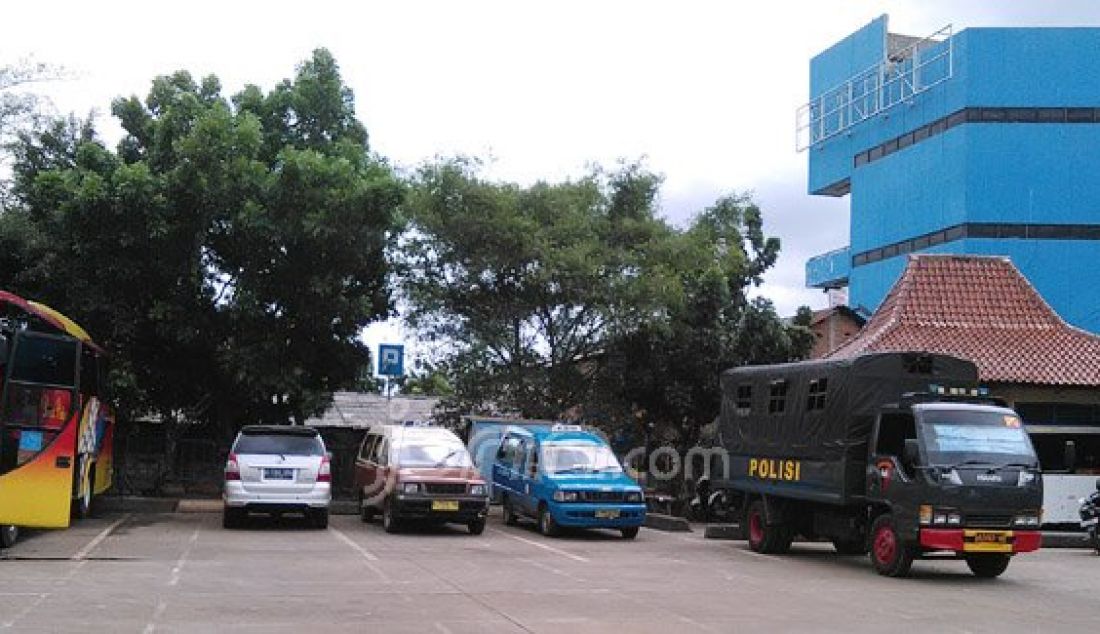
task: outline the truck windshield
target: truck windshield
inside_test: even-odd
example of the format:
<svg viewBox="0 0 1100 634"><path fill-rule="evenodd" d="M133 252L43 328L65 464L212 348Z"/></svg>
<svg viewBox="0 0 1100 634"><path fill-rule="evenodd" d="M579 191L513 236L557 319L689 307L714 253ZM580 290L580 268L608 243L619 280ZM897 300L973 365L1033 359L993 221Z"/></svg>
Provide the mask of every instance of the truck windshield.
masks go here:
<svg viewBox="0 0 1100 634"><path fill-rule="evenodd" d="M1018 416L1001 412L934 410L923 413L919 427L929 463L937 465L984 464L998 465L1011 464L1033 466L1038 462L1033 448Z"/></svg>
<svg viewBox="0 0 1100 634"><path fill-rule="evenodd" d="M464 446L457 442L453 443L427 442L422 443L406 441L398 446L398 457L397 464L403 467L471 467L472 463L469 454Z"/></svg>
<svg viewBox="0 0 1100 634"><path fill-rule="evenodd" d="M555 474L595 472L621 472L622 468L614 454L607 446L592 444L554 444L543 444L542 457L543 468L547 474Z"/></svg>

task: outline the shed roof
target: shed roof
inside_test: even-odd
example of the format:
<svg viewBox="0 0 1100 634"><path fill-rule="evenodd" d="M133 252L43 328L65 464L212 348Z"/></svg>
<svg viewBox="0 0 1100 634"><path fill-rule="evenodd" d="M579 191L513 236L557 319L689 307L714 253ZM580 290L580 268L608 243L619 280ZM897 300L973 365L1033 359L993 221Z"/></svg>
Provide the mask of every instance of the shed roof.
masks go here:
<svg viewBox="0 0 1100 634"><path fill-rule="evenodd" d="M850 357L869 352L902 351L909 350L942 353L970 359L978 366L981 380L989 382L1073 386L1100 386L1100 337L1066 324L1006 257L917 254L909 256L907 268L879 308L858 335L830 354L830 358Z"/></svg>

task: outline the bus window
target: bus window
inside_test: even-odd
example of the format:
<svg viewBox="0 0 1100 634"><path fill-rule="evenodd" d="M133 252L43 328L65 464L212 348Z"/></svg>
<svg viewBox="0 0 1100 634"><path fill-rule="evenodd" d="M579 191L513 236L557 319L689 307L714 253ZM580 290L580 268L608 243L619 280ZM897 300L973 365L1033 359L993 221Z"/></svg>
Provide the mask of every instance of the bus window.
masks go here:
<svg viewBox="0 0 1100 634"><path fill-rule="evenodd" d="M22 335L18 340L15 349L10 376L11 381L68 387L75 387L77 344L74 340L30 335Z"/></svg>

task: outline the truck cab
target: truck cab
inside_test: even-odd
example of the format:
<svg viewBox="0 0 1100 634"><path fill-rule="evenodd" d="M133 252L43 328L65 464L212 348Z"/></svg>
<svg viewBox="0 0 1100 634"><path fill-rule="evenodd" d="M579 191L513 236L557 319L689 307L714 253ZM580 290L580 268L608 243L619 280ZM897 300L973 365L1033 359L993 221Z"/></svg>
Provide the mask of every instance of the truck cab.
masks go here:
<svg viewBox="0 0 1100 634"><path fill-rule="evenodd" d="M603 438L576 425L554 425L549 432L525 429L510 429L504 433L493 464L492 473L494 493L500 495L505 523L513 525L522 517L536 518L541 533L548 536L558 535L562 527L618 529L627 540L636 537L645 519L645 506L642 490L623 470L619 462Z"/></svg>
<svg viewBox="0 0 1100 634"><path fill-rule="evenodd" d="M998 576L1007 566L1012 555L1040 548L1042 482L1038 459L1017 413L992 401L924 397L881 408L872 432L866 475L867 502L871 510L868 540L873 565L882 574L895 577L905 574L914 559L944 556L964 559L976 576Z"/></svg>

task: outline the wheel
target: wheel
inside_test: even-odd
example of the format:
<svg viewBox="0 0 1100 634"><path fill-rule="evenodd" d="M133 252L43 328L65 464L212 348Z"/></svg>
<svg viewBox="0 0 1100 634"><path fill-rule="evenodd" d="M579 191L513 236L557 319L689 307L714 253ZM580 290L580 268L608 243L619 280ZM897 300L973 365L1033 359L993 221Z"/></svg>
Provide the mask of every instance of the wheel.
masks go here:
<svg viewBox="0 0 1100 634"><path fill-rule="evenodd" d="M513 526L518 523L518 519L511 501L508 496L504 496L502 500L502 506L503 520L506 525Z"/></svg>
<svg viewBox="0 0 1100 634"><path fill-rule="evenodd" d="M312 509L307 516L311 524L314 528L323 530L327 529L329 521L329 511L326 507L322 509Z"/></svg>
<svg viewBox="0 0 1100 634"><path fill-rule="evenodd" d="M909 573L915 554L914 549L903 542L897 532L892 514L884 514L875 519L871 529L871 540L870 557L874 568L881 575L892 577L904 577Z"/></svg>
<svg viewBox="0 0 1100 634"><path fill-rule="evenodd" d="M395 516L392 506L391 500L388 498L383 502L382 515L382 521L383 529L388 533L397 533L400 529L400 525L399 521Z"/></svg>
<svg viewBox="0 0 1100 634"><path fill-rule="evenodd" d="M623 538L630 540L636 538L639 532L640 528L636 526L634 527L628 527L620 529Z"/></svg>
<svg viewBox="0 0 1100 634"><path fill-rule="evenodd" d="M862 555L867 554L868 550L867 544L865 538L859 537L860 538L838 539L834 539L832 542L837 553L841 555Z"/></svg>
<svg viewBox="0 0 1100 634"><path fill-rule="evenodd" d="M542 535L550 537L557 536L560 532L560 528L554 519L546 504L542 504L539 508L539 530Z"/></svg>
<svg viewBox="0 0 1100 634"><path fill-rule="evenodd" d="M966 562L971 571L975 576L983 578L994 578L1002 574L1007 568L1011 559L1011 555L995 553L993 554L983 554L967 555Z"/></svg>
<svg viewBox="0 0 1100 634"><path fill-rule="evenodd" d="M11 525L2 525L0 528L0 548L9 548L13 547L18 538L19 530L17 526Z"/></svg>
<svg viewBox="0 0 1100 634"><path fill-rule="evenodd" d="M782 554L788 551L793 540L793 535L789 527L779 524L768 525L765 516L764 505L762 501L758 500L751 503L747 510L744 524L747 528L749 547L755 552L766 554Z"/></svg>
<svg viewBox="0 0 1100 634"><path fill-rule="evenodd" d="M245 512L241 509L237 509L227 506L223 508L223 516L222 520L223 528L228 529L232 529L239 528L243 523L245 516Z"/></svg>
<svg viewBox="0 0 1100 634"><path fill-rule="evenodd" d="M486 519L482 517L468 523L467 525L470 535L481 535L484 531L486 524Z"/></svg>

